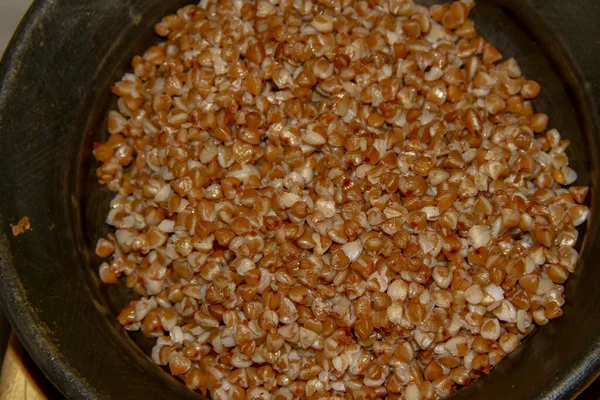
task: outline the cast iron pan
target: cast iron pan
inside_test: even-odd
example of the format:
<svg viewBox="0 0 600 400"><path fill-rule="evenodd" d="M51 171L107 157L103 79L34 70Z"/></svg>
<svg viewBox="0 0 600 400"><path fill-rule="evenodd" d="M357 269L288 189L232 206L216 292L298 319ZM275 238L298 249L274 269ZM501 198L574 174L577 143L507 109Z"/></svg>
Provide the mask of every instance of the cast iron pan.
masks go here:
<svg viewBox="0 0 600 400"><path fill-rule="evenodd" d="M185 399L200 398L151 362L147 355L149 343L134 335L129 337L115 321L115 314L131 295L121 287L101 288L95 272L99 261L93 256L93 244L107 229L103 222L110 194L97 186L91 154L92 143L106 138L105 115L114 102L109 92L110 85L122 75L132 57L155 41L152 27L164 15L190 2L185 0L37 0L19 28L0 65L0 297L10 321L36 362L67 397L74 399ZM600 97L600 70L597 55L600 51L600 2L589 0L478 0L474 17L481 33L506 55L518 58L526 75L540 82L544 90L535 107L551 115L551 124L572 142L568 156L580 177L578 183L592 185L592 213L582 246L582 262L568 284L563 317L536 331L519 350L485 378L458 392L454 399L474 398L497 399L564 399L574 397L597 376L600 365L600 269L596 263L600 258L600 244L597 240L599 203L598 199L599 153L597 101ZM15 222L28 215L34 230L13 238L9 224Z"/></svg>

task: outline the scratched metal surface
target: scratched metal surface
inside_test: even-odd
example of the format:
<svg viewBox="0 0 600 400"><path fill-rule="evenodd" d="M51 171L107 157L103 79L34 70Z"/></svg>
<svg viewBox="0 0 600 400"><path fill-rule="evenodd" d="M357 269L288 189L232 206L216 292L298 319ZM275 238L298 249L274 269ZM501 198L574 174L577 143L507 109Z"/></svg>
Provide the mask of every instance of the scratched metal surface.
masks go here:
<svg viewBox="0 0 600 400"><path fill-rule="evenodd" d="M92 243L106 229L102 222L108 195L96 186L89 149L93 141L105 136L103 116L112 102L107 86L124 72L128 60L152 41L151 28L161 16L185 4L186 0L113 0L86 2L75 0L39 0L27 16L0 67L0 219L0 297L15 328L34 359L68 398L111 399L199 398L151 363L142 348L148 347L144 340L128 337L114 321L114 314L128 297L127 292L118 288L100 289L94 272L97 261L92 255ZM595 377L599 362L600 338L600 295L595 283L600 281L600 270L592 264L600 255L597 234L598 121L596 99L600 99L600 75L594 58L600 48L599 3L592 0L479 0L475 17L482 34L509 56L518 57L526 74L541 82L546 90L534 106L551 114L551 123L574 142L569 154L582 182L593 186L593 213L583 249L584 262L568 285L564 317L538 330L523 347L485 378L456 394L455 398L516 399L549 399L572 398ZM31 219L34 230L14 239L8 225L26 215Z"/></svg>

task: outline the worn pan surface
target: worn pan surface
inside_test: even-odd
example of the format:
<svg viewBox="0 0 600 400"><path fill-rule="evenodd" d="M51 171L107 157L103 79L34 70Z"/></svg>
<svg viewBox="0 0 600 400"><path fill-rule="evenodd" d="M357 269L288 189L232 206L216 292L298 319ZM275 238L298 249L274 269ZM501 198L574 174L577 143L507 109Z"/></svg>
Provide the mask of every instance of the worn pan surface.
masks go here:
<svg viewBox="0 0 600 400"><path fill-rule="evenodd" d="M9 319L31 354L55 385L70 399L129 399L200 398L152 363L146 355L149 343L138 337L126 335L113 318L130 295L121 287L101 288L95 274L99 260L93 256L93 243L108 229L102 224L110 195L96 184L90 144L106 137L104 116L113 103L108 87L124 73L130 59L154 41L152 26L164 15L191 1L179 0L36 0L12 41L0 66L0 299ZM482 34L506 55L518 58L526 75L539 81L545 89L534 107L551 115L551 124L573 142L568 154L574 168L580 175L579 183L592 185L591 205L593 212L582 245L582 262L568 284L564 316L537 330L525 344L487 377L458 392L455 398L514 399L546 399L573 398L597 375L600 364L600 281L598 228L599 122L597 113L600 96L600 24L600 2L593 0L478 0L474 17ZM9 226L28 215L34 230L14 238Z"/></svg>

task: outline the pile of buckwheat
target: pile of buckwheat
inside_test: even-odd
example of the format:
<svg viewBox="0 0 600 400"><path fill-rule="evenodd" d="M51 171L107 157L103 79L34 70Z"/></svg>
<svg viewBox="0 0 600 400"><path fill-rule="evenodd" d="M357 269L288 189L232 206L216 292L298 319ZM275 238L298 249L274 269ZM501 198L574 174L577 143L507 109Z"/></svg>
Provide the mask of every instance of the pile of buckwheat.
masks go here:
<svg viewBox="0 0 600 400"><path fill-rule="evenodd" d="M213 399L369 399L382 398L415 400L445 397L484 374L514 350L535 325L543 325L562 314L563 284L578 262L576 227L588 219L587 187L564 188L577 180L564 151L569 143L555 130L547 130L548 115L534 113L531 101L540 93L540 85L523 77L515 59L504 60L497 49L478 35L468 16L475 3L469 0L426 8L408 0L203 0L199 6L188 6L163 19L155 28L165 41L133 59L133 70L112 88L120 100L108 118L109 140L94 146L100 182L116 192L106 222L117 230L97 242L96 254L109 259L98 269L102 281L113 285L121 276L140 298L126 306L117 319L126 328L156 339L151 359Z"/></svg>

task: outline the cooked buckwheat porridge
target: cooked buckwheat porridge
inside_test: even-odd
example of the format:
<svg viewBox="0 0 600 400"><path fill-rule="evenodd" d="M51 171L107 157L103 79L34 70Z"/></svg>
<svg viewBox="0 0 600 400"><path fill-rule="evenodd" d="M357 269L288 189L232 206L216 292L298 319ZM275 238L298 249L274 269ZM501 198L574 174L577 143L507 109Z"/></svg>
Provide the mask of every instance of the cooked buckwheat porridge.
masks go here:
<svg viewBox="0 0 600 400"><path fill-rule="evenodd" d="M570 142L548 126L548 115L534 112L532 102L541 91L539 84L523 76L517 60L504 58L496 47L480 36L468 16L475 3L468 0L426 8L409 0L205 0L164 18L155 28L164 41L132 59L133 70L112 87L119 106L108 115L109 140L94 146L99 181L115 192L106 221L115 230L97 242L96 253L107 260L98 268L101 281L114 285L121 277L139 298L124 307L117 320L129 331L139 331L156 341L150 357L194 389L217 399L441 399L488 372L514 350L535 327L562 316L564 283L577 265L578 226L588 219L587 187L571 186L577 179L565 152Z"/></svg>

